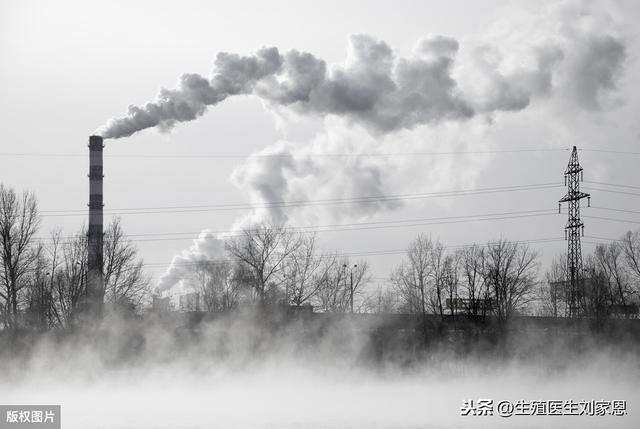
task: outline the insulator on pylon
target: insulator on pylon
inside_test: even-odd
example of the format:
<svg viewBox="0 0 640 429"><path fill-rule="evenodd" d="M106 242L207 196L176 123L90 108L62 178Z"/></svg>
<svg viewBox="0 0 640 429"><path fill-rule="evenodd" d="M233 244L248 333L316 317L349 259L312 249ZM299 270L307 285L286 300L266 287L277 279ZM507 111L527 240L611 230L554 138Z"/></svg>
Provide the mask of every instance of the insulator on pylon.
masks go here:
<svg viewBox="0 0 640 429"><path fill-rule="evenodd" d="M561 204L559 201L558 206L558 212L560 215L561 211Z"/></svg>
<svg viewBox="0 0 640 429"><path fill-rule="evenodd" d="M589 195L588 200L588 207L590 207L590 201L591 197Z"/></svg>
<svg viewBox="0 0 640 429"><path fill-rule="evenodd" d="M584 225L580 218L580 211L581 199L589 196L589 194L580 191L580 182L583 181L583 172L578 160L578 154L576 146L574 146L565 173L565 184L567 187L567 192L560 202L567 201L567 209L568 217L565 229L565 240L568 241L566 270L569 294L568 295L568 301L569 317L578 317L580 314L580 308L579 295L583 286L581 277L582 263L580 235L584 236Z"/></svg>

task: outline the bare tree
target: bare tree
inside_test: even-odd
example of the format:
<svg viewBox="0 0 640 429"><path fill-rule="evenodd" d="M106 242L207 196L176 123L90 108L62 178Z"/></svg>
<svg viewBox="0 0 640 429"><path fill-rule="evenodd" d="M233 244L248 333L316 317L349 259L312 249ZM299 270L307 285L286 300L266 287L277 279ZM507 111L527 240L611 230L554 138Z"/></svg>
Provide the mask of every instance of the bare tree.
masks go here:
<svg viewBox="0 0 640 429"><path fill-rule="evenodd" d="M319 282L319 287L315 297L316 306L322 311L327 312L345 312L350 308L352 295L354 302L361 295L362 287L370 281L369 267L366 261L360 261L356 264L352 264L348 258L341 257L335 255L324 255L322 259L321 276Z"/></svg>
<svg viewBox="0 0 640 429"><path fill-rule="evenodd" d="M627 268L630 276L634 278L635 287L633 289L633 293L637 296L640 290L640 231L633 232L629 231L620 239L620 245L624 255Z"/></svg>
<svg viewBox="0 0 640 429"><path fill-rule="evenodd" d="M364 312L370 313L383 314L395 313L397 310L398 300L398 296L393 288L384 288L380 286L372 293L367 295L363 301L362 307Z"/></svg>
<svg viewBox="0 0 640 429"><path fill-rule="evenodd" d="M120 219L116 218L108 226L105 234L104 247L104 269L105 301L115 308L125 307L131 309L137 309L148 296L150 279L144 273L142 260L138 259L138 252L135 246L125 238Z"/></svg>
<svg viewBox="0 0 640 429"><path fill-rule="evenodd" d="M569 302L567 298L568 294L566 261L566 254L561 254L554 259L550 267L545 274L546 282L541 283L538 292L538 298L540 303L540 307L539 311L540 315L557 317L567 315Z"/></svg>
<svg viewBox="0 0 640 429"><path fill-rule="evenodd" d="M57 239L52 242L50 253L55 254L61 253L61 259L59 264L51 263L55 268L52 272L51 282L52 286L52 312L56 325L63 326L70 326L86 290L87 237L86 231L83 229L61 245Z"/></svg>
<svg viewBox="0 0 640 429"><path fill-rule="evenodd" d="M300 237L300 245L290 255L286 262L285 273L285 283L287 302L296 306L300 306L310 301L320 288L323 276L322 265L322 258L316 252L316 234L308 234Z"/></svg>
<svg viewBox="0 0 640 429"><path fill-rule="evenodd" d="M581 304L584 315L590 318L594 321L596 326L600 326L606 318L610 316L612 297L609 280L597 261L594 255L588 255L584 263L586 276L582 281L582 295Z"/></svg>
<svg viewBox="0 0 640 429"><path fill-rule="evenodd" d="M25 278L26 288L25 286L26 323L31 327L42 330L49 328L52 324L51 310L52 304L51 285L50 280L49 263L44 246L40 244L34 250L36 258Z"/></svg>
<svg viewBox="0 0 640 429"><path fill-rule="evenodd" d="M227 249L231 255L248 268L251 274L252 287L260 302L264 303L270 288L275 289L279 288L284 281L284 271L286 267L285 263L291 254L299 248L300 242L299 238L284 228L266 225L261 225L251 229L244 229L239 236L230 238L227 243Z"/></svg>
<svg viewBox="0 0 640 429"><path fill-rule="evenodd" d="M438 312L438 313L442 318L444 315L443 300L443 292L445 285L445 281L447 273L447 269L446 262L447 258L443 244L437 240L431 247L430 256L430 270L429 274L431 278L433 286L430 302L433 310Z"/></svg>
<svg viewBox="0 0 640 429"><path fill-rule="evenodd" d="M455 314L456 307L454 304L454 300L458 298L459 274L459 266L458 268L459 261L456 254L451 255L447 255L444 261L443 274L442 279L443 291L448 297L450 305L450 314Z"/></svg>
<svg viewBox="0 0 640 429"><path fill-rule="evenodd" d="M605 245L601 244L597 246L594 252L594 262L597 269L606 283L609 290L612 305L620 305L625 308L630 299L631 290L627 275L624 268L624 257L622 245L616 241Z"/></svg>
<svg viewBox="0 0 640 429"><path fill-rule="evenodd" d="M459 268L462 278L462 286L468 300L468 304L466 307L468 314L473 316L486 315L487 308L486 304L490 298L490 291L485 280L484 274L486 270L485 267L485 249L477 244L473 244L458 251Z"/></svg>
<svg viewBox="0 0 640 429"><path fill-rule="evenodd" d="M496 242L488 243L486 249L486 260L484 276L486 283L491 290L495 304L495 309L498 320L502 323L506 322L510 317L519 311L533 298L532 294L535 283L537 264L537 254L529 249L528 245L515 242L509 242L502 239Z"/></svg>
<svg viewBox="0 0 640 429"><path fill-rule="evenodd" d="M345 298L346 290L344 286L346 279L347 273L342 267L346 260L334 254L323 255L321 267L321 278L319 282L319 288L314 298L316 307L325 312L332 312L343 311L345 308L346 296Z"/></svg>
<svg viewBox="0 0 640 429"><path fill-rule="evenodd" d="M391 281L401 300L404 311L412 313L426 314L427 310L426 306L428 294L427 290L430 276L432 259L431 254L433 246L431 239L420 233L408 246L406 260L393 270L391 277Z"/></svg>
<svg viewBox="0 0 640 429"><path fill-rule="evenodd" d="M239 284L234 277L232 265L229 261L202 261L197 263L194 274L197 290L202 298L202 302L205 310L211 312L222 312L230 310L237 305L239 293Z"/></svg>
<svg viewBox="0 0 640 429"><path fill-rule="evenodd" d="M19 197L13 189L0 185L0 256L2 265L0 269L0 296L5 311L6 317L4 322L6 326L12 327L16 326L21 291L26 285L25 279L33 265L38 258L38 253L34 246L34 236L40 224L36 197L31 192L25 192Z"/></svg>

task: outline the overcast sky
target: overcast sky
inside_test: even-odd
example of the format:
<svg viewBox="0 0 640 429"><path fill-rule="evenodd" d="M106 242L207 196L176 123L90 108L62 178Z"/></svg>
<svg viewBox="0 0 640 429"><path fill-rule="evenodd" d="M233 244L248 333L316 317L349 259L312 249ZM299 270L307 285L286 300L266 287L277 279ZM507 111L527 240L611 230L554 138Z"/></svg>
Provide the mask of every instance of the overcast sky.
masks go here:
<svg viewBox="0 0 640 429"><path fill-rule="evenodd" d="M463 216L557 209L557 201L564 194L563 175L572 145L578 146L585 179L584 188L591 192L593 209L585 209L585 254L598 242L640 227L640 200L640 148L638 38L639 3L635 1L596 2L486 1L325 1L213 2L184 0L179 2L4 1L0 6L0 180L11 187L35 191L45 218L40 236L57 226L72 234L86 221L89 134L138 126L140 117L127 116L127 106L153 102L162 87L197 110L193 121L161 120L162 132L153 127L122 138L105 140L105 209L121 209L242 204L240 209L122 214L123 223L158 280L176 255L187 250L201 230L224 231L270 215L295 227L382 222L350 231L320 232L322 248L348 253L402 250L421 231L452 246L495 239L530 240L562 238L567 214L537 213L533 216L471 222ZM250 210L247 205L267 202L356 198L377 195L411 195L375 205L331 204L287 208L276 211ZM221 85L240 79L237 59L269 61L275 67L259 77L247 76L238 90ZM415 194L539 184L544 188L426 198ZM383 279L402 256L397 252L367 256L376 279ZM201 105L192 101L202 93L177 82L185 72L202 75L208 101ZM566 248L566 241L532 242L545 264ZM219 52L235 53L242 57L216 57ZM442 218L438 224L423 225L432 218ZM253 153L279 155L246 158ZM266 55L263 47L278 47Z"/></svg>

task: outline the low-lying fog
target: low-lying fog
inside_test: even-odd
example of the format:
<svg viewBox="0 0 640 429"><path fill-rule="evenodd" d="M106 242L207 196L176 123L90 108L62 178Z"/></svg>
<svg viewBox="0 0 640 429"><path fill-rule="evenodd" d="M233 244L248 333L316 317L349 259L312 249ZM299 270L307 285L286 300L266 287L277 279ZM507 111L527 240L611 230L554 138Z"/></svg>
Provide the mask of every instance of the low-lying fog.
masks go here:
<svg viewBox="0 0 640 429"><path fill-rule="evenodd" d="M364 339L343 326L310 344L301 344L299 336L277 334L264 339L264 333L252 326L213 326L199 332L195 338L185 339L186 333L168 334L160 325L144 330L143 340L122 329L79 339L39 339L27 345L25 351L0 355L0 404L62 404L63 428L190 428L405 428L518 427L527 428L550 427L618 427L639 428L640 366L636 349L613 346L591 346L580 351L564 349L556 344L505 358L446 352L441 346L418 361L401 363L396 350L392 359L363 360ZM622 417L608 416L460 416L462 400L479 398L499 400L626 400L628 415Z"/></svg>

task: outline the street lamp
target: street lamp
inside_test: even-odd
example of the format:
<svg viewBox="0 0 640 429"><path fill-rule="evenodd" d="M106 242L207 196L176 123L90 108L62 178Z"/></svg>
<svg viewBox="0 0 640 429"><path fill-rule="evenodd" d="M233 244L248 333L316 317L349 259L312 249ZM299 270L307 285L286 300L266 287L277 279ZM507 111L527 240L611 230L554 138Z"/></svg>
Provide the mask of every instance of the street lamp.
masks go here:
<svg viewBox="0 0 640 429"><path fill-rule="evenodd" d="M357 269L357 264L354 264L350 269L350 312L353 313L353 295L354 291L353 290L353 271L356 267ZM343 269L347 270L347 264L343 264Z"/></svg>

